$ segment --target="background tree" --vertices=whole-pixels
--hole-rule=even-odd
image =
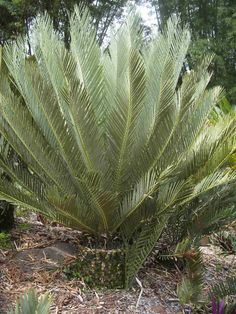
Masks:
[[[123,0],[113,1],[109,0],[105,1],[81,0],[36,0],[38,1],[30,0],[0,0],[0,44],[3,44],[10,39],[15,39],[20,34],[26,34],[29,36],[32,23],[37,14],[47,12],[53,21],[54,28],[59,31],[67,47],[69,46],[70,39],[69,30],[69,22],[68,15],[72,12],[75,5],[85,5],[89,7],[92,16],[97,30],[97,35],[101,44],[109,27],[114,19],[121,16],[127,0]],[[29,54],[31,54],[31,48],[29,43]]]
[[[226,88],[229,98],[233,104],[236,104],[236,18],[236,4],[235,0],[151,0],[151,4],[154,6],[160,26],[167,20],[170,15],[174,13],[180,16],[183,24],[188,23],[191,30],[193,40],[188,57],[188,61],[191,67],[193,64],[197,64],[204,54],[211,52],[215,54],[213,69],[214,73],[211,83],[213,85],[222,85]]]

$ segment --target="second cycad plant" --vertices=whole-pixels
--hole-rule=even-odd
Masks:
[[[0,165],[5,174],[0,179],[0,198],[41,212],[55,220],[91,234],[99,239],[106,237],[106,244],[119,237],[118,245],[125,257],[124,262],[124,286],[129,286],[137,272],[160,237],[170,217],[191,200],[215,188],[220,189],[226,184],[235,180],[236,171],[223,168],[224,162],[235,148],[235,115],[222,116],[217,123],[210,123],[209,116],[221,96],[221,88],[206,89],[212,75],[206,70],[212,58],[206,57],[194,71],[183,73],[183,66],[190,41],[189,29],[181,28],[176,17],[170,18],[164,30],[156,35],[147,45],[144,40],[139,18],[130,16],[111,39],[109,47],[104,50],[97,43],[95,30],[87,10],[81,12],[77,7],[70,21],[70,50],[66,49],[60,35],[55,32],[48,16],[39,17],[36,21],[32,34],[33,57],[27,57],[25,50],[25,41],[21,39],[4,47],[0,83],[0,132],[2,136]],[[18,154],[17,163],[12,157],[11,150]]]

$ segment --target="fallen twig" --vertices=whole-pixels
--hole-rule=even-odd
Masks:
[[[136,308],[138,308],[141,297],[144,289],[143,288],[141,281],[136,277],[136,279],[135,277],[136,281],[138,284],[140,288],[140,291],[138,299],[136,303]]]

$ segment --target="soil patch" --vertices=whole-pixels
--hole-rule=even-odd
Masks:
[[[50,313],[54,314],[58,313],[67,314],[79,313],[83,314],[136,313],[144,314],[165,313],[184,313],[176,294],[176,287],[181,278],[181,272],[177,269],[167,269],[156,261],[155,255],[152,255],[138,275],[138,280],[130,290],[105,290],[91,289],[81,280],[68,280],[63,271],[63,266],[68,265],[75,260],[79,245],[84,240],[82,233],[60,226],[44,225],[36,221],[28,222],[27,228],[20,228],[26,222],[21,218],[18,223],[18,227],[12,232],[14,246],[12,250],[4,251],[0,250],[0,314],[6,314],[9,308],[14,305],[17,297],[30,288],[36,288],[39,293],[50,292],[53,298],[53,303]],[[222,256],[214,246],[207,246],[202,248],[206,270],[205,279],[206,283],[205,287],[206,293],[209,285],[236,274],[236,264],[233,256]],[[141,283],[143,291],[140,298]]]

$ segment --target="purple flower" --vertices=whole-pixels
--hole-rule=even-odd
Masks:
[[[219,310],[218,314],[224,314],[225,303],[224,300],[221,300],[219,304]]]
[[[212,314],[218,314],[218,306],[215,300],[216,299],[212,299]]]
[[[216,301],[214,298],[212,301],[212,314],[224,314],[225,303],[224,300],[219,301],[221,302],[216,302]]]

